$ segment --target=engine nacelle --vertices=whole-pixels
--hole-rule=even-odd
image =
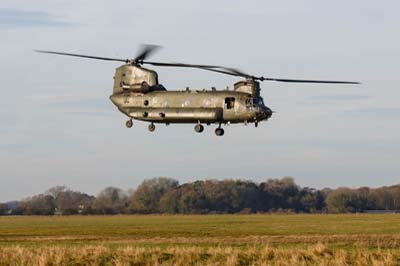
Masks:
[[[156,72],[151,70],[130,64],[126,64],[117,68],[115,72],[114,81],[113,93],[120,93],[118,92],[128,91],[145,93],[151,90],[151,87],[158,86],[158,76]]]

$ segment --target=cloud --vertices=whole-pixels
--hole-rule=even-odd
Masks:
[[[111,111],[107,111],[89,110],[73,110],[69,111],[68,110],[64,111],[68,114],[75,115],[94,116],[99,116],[103,117],[104,116],[112,116],[115,114]]]
[[[93,96],[73,94],[60,94],[56,95],[42,95],[30,97],[33,101],[39,104],[46,105],[52,107],[72,107],[76,108],[80,107],[103,108],[113,106],[111,102],[107,97]]]
[[[73,25],[70,23],[65,21],[61,21],[59,17],[49,13],[37,11],[28,11],[17,9],[0,8],[0,27],[14,27],[18,28],[35,27],[63,27]]]
[[[85,95],[63,94],[58,95],[45,95],[32,97],[32,100],[41,105],[51,109],[57,109],[60,111],[73,115],[103,116],[108,115],[112,115],[114,110],[114,105],[109,101],[108,97],[90,96]]]
[[[9,128],[13,128],[17,126],[20,119],[16,113],[15,114],[15,109],[6,104],[0,103],[3,108],[4,106],[4,110],[0,113],[0,119],[1,123],[0,130],[0,136],[1,138],[1,134],[7,132],[11,129]],[[2,143],[0,139],[0,141],[0,146]]]
[[[358,94],[339,94],[337,95],[333,95],[315,96],[309,97],[304,100],[305,103],[335,103],[345,101],[357,101],[369,99],[371,98],[371,96]]]
[[[400,118],[400,108],[394,107],[377,107],[373,108],[363,108],[346,111],[345,110],[345,114],[358,115],[378,116],[395,117],[396,117]]]

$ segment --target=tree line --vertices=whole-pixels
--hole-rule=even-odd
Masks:
[[[304,213],[350,213],[371,211],[400,210],[400,185],[376,188],[363,187],[355,189],[345,188],[330,189],[326,188],[321,190],[297,185],[293,178],[286,177],[279,179],[269,179],[265,182],[257,183],[246,180],[213,180],[197,181],[181,184],[176,180],[171,178],[154,178],[145,180],[134,190],[127,191],[114,187],[107,187],[96,196],[69,189],[64,186],[58,186],[51,188],[44,193],[20,201],[0,203],[0,215],[30,215],[117,214],[152,214],[156,213],[177,214],[259,213],[279,212]]]

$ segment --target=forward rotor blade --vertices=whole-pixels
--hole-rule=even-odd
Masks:
[[[111,61],[115,61],[128,63],[131,60],[125,59],[110,58],[104,57],[92,56],[77,54],[68,53],[51,51],[39,50],[35,50],[35,52],[42,53],[52,54],[61,55],[78,57],[85,58],[101,60]]]
[[[233,68],[229,68],[223,67],[223,69],[230,71],[236,74],[238,75],[236,76],[241,76],[247,78],[254,78],[254,76],[246,73],[240,70]]]
[[[142,45],[141,50],[137,56],[133,59],[133,62],[136,62],[145,60],[149,55],[153,53],[160,48],[162,47],[157,45],[156,45],[144,44],[146,45]]]
[[[177,67],[196,68],[209,71],[230,75],[243,77],[249,79],[257,80],[262,81],[272,81],[292,83],[318,83],[323,84],[321,83],[328,84],[360,84],[359,82],[347,81],[338,81],[316,80],[290,79],[271,78],[257,77],[246,73],[240,70],[234,68],[230,68],[221,66],[211,65],[188,64],[182,63],[170,63],[158,62],[144,61],[140,61],[141,64],[148,64],[156,66],[171,67]]]
[[[335,81],[317,80],[311,80],[293,79],[288,79],[270,78],[258,77],[254,79],[257,79],[261,81],[275,81],[279,82],[296,83],[316,83],[335,84],[360,84],[360,82],[346,81]]]
[[[248,78],[252,77],[252,76],[234,68],[230,68],[221,66],[211,65],[190,64],[182,63],[172,63],[156,62],[144,61],[140,61],[141,64],[148,64],[156,66],[169,67],[179,67],[194,68],[221,73],[236,76],[240,76]]]
[[[144,64],[148,64],[156,66],[174,67],[180,67],[197,68],[221,68],[220,66],[210,65],[202,65],[194,64],[176,63],[170,63],[158,62],[144,61],[140,61],[140,63]]]

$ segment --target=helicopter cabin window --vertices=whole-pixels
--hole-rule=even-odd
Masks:
[[[226,97],[225,100],[225,108],[228,109],[234,109],[235,99],[234,97]]]

